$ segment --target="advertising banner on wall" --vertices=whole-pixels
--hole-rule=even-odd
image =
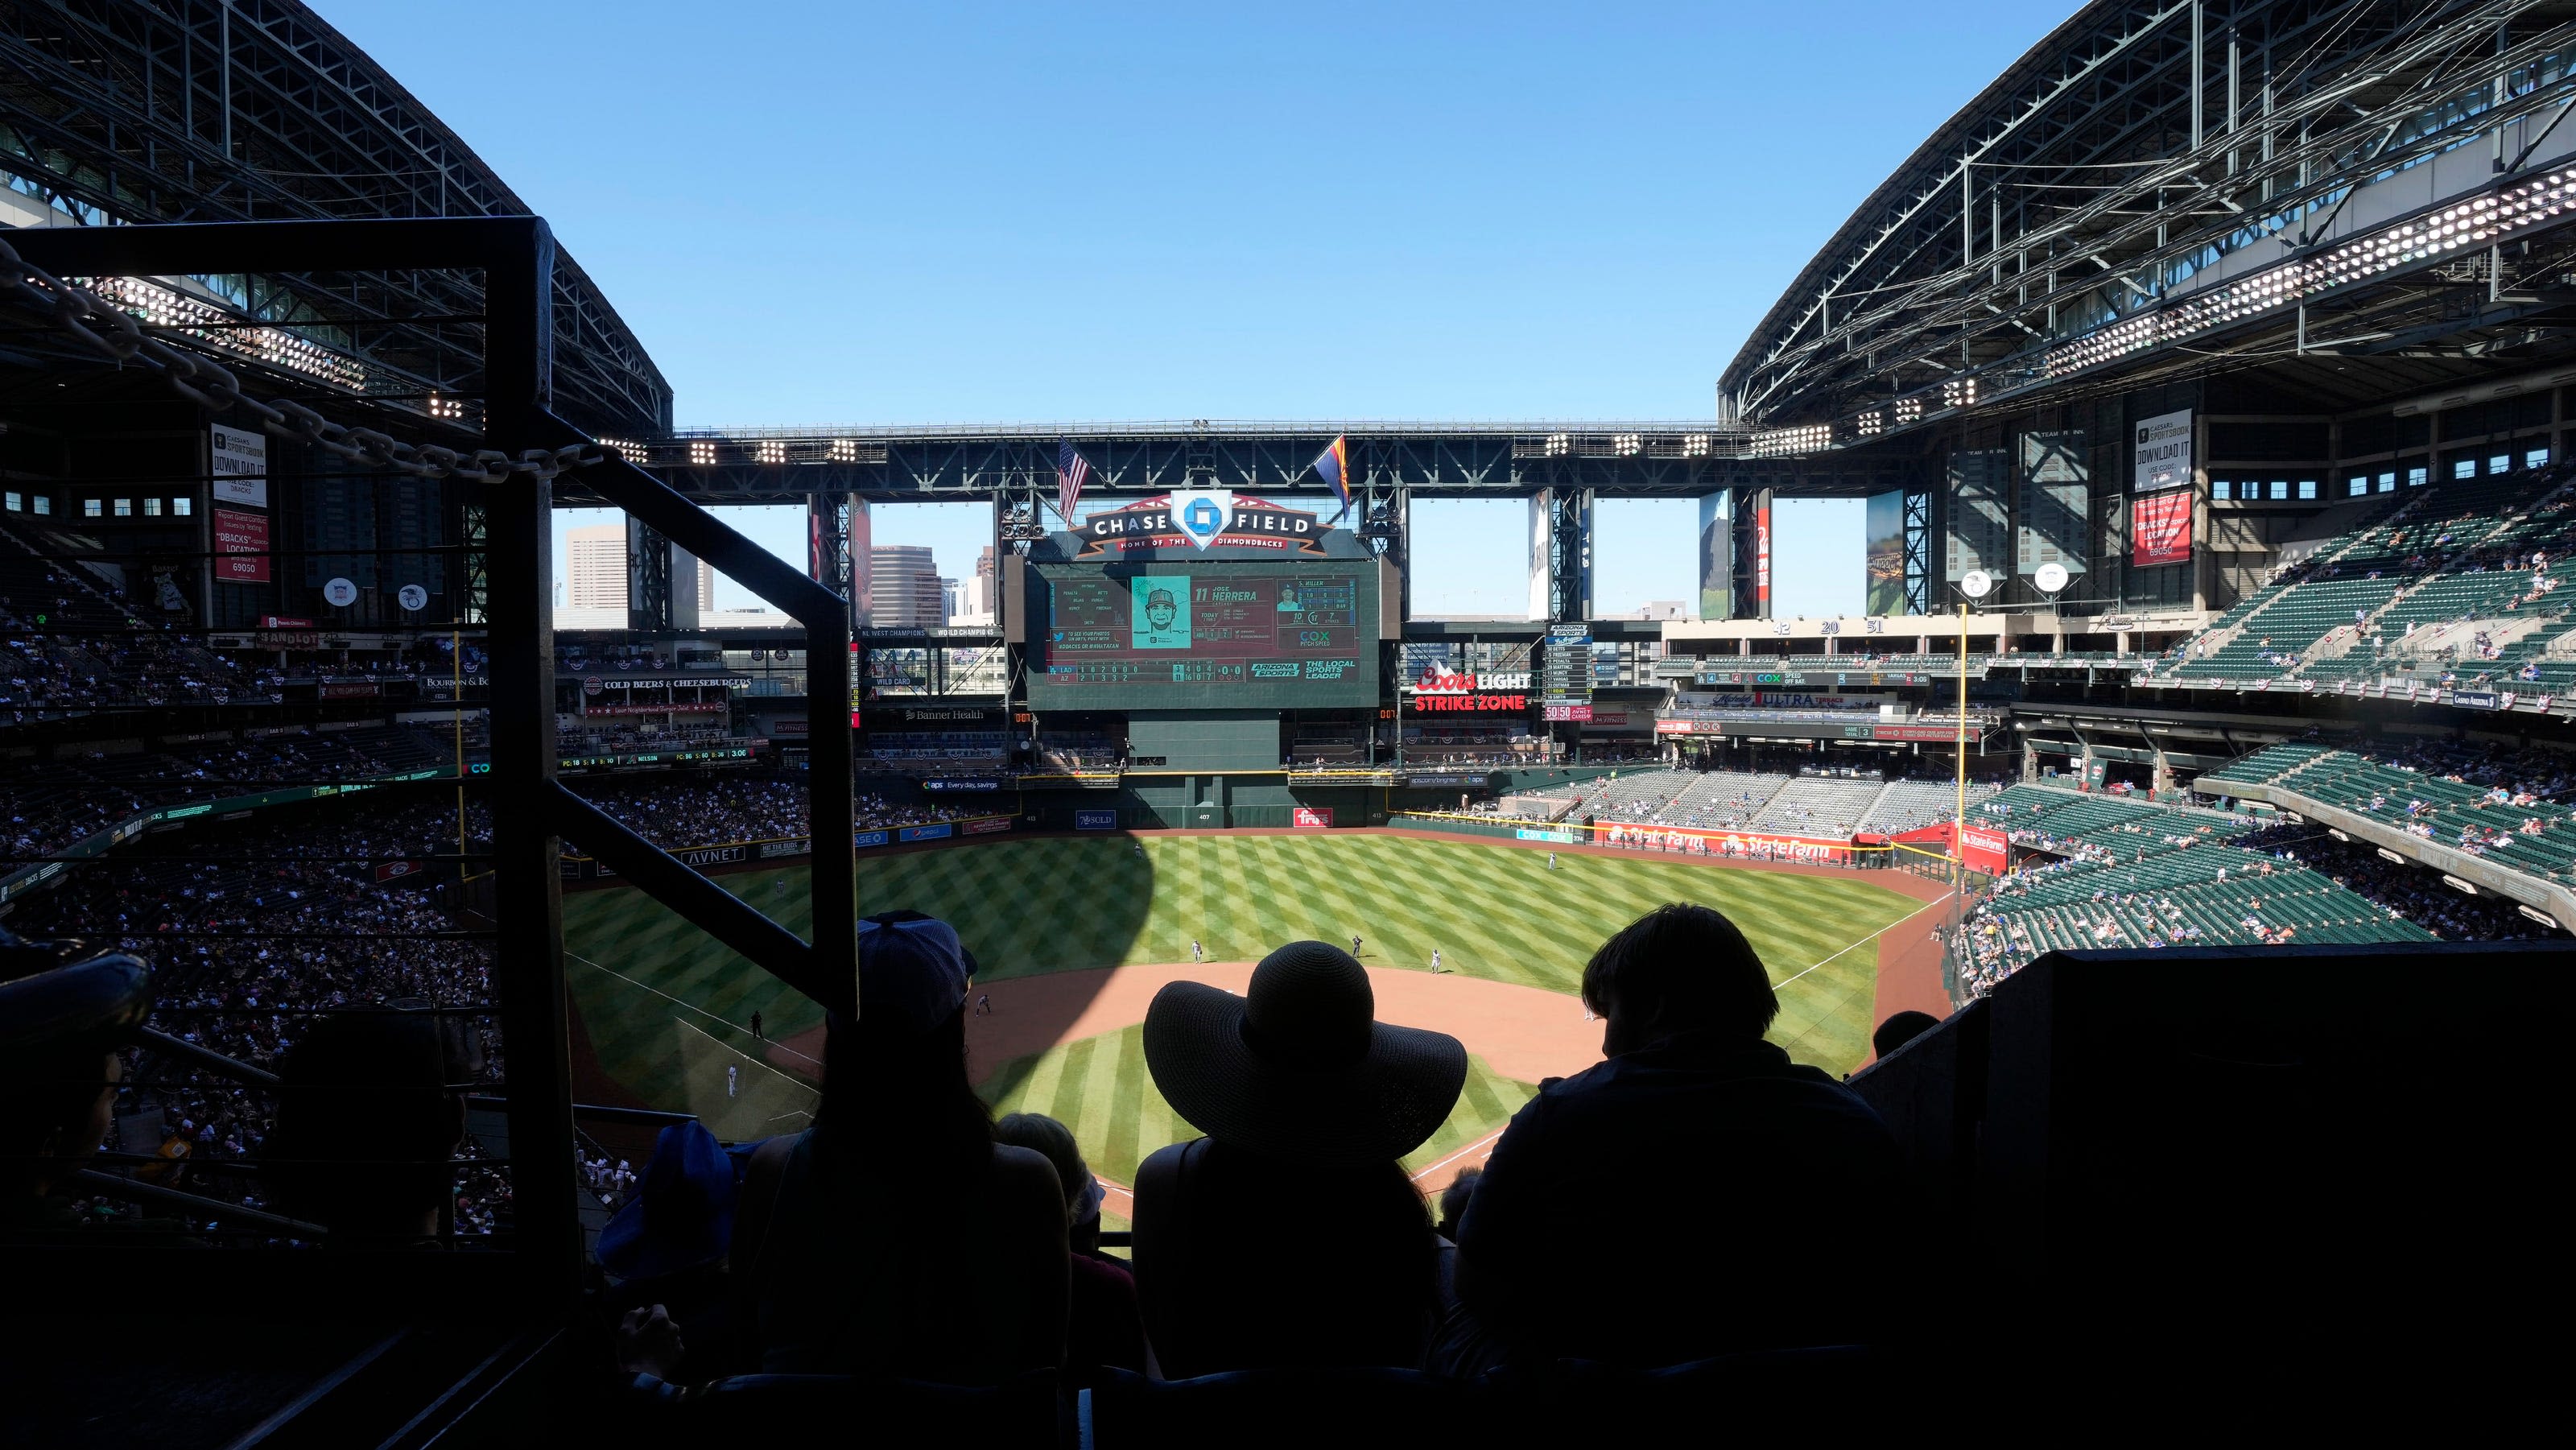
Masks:
[[[2181,410],[2139,419],[2133,431],[2133,491],[2143,493],[2188,484],[2194,480],[2193,435],[2193,411]]]
[[[1528,527],[1528,598],[1526,618],[1533,620],[1546,620],[1550,613],[1550,559],[1553,517],[1552,490],[1541,489],[1530,496],[1527,505]]]
[[[1961,833],[1962,842],[1961,859],[1970,870],[1992,875],[2000,875],[2008,866],[2009,844],[2005,832],[1971,825]]]
[[[217,505],[229,504],[264,509],[269,506],[267,467],[267,439],[263,433],[211,424],[211,501]]]
[[[1947,582],[1957,584],[1969,571],[2007,572],[2007,557],[2012,545],[2008,490],[2009,455],[2000,450],[1960,450],[1949,458],[1945,577]]]
[[[1773,513],[1770,490],[1762,491],[1757,507],[1754,533],[1756,554],[1755,567],[1757,617],[1770,618],[1772,597]]]
[[[1301,807],[1292,807],[1292,826],[1296,828],[1328,828],[1332,826],[1334,813],[1332,808]]]
[[[1633,825],[1616,825],[1603,828],[1595,838],[1599,843],[1618,847],[1774,861],[1847,864],[1856,858],[1849,840],[1824,840],[1733,832],[1716,832]]]
[[[1868,615],[1891,616],[1907,614],[1905,594],[1903,491],[1893,491],[1868,497],[1865,510],[1865,595]]]
[[[2083,432],[2030,432],[2021,436],[2020,473],[2020,525],[2017,538],[2016,571],[2026,576],[2053,562],[2072,574],[2087,573],[2090,555],[2089,465],[2086,436]]]
[[[1118,825],[1118,812],[1114,809],[1082,809],[1074,812],[1074,826],[1077,831],[1115,831]]]
[[[1722,490],[1699,498],[1699,619],[1722,620],[1733,616],[1732,569],[1732,521],[1729,509],[1730,493]]]
[[[210,523],[215,555],[213,577],[220,583],[271,583],[270,545],[270,522],[266,516],[222,508],[210,509]]]
[[[2189,562],[2193,552],[2195,491],[2169,490],[2132,499],[2131,523],[2132,567],[2149,567]]]

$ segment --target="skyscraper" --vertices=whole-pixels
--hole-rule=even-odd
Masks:
[[[873,604],[868,625],[881,629],[917,629],[944,625],[946,617],[940,579],[931,550],[925,546],[885,545],[871,549],[872,594]]]
[[[625,609],[628,604],[627,528],[621,523],[573,528],[566,532],[569,583],[568,606],[574,609]]]
[[[574,609],[626,609],[629,604],[628,532],[624,523],[574,528],[566,531],[567,571],[569,575],[568,606]],[[715,570],[710,564],[674,547],[672,588],[675,605],[694,600],[700,614],[713,611]]]

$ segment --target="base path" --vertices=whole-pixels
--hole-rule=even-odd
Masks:
[[[1602,1023],[1588,1020],[1578,998],[1553,992],[1456,974],[1435,975],[1417,970],[1368,968],[1379,1022],[1446,1032],[1503,1077],[1530,1083],[1575,1074],[1602,1060]],[[978,996],[990,996],[993,1011],[966,1019],[970,1075],[980,1083],[1011,1060],[1141,1022],[1155,994],[1174,981],[1193,981],[1244,994],[1255,962],[1143,964],[1016,977],[978,987]],[[1483,1164],[1499,1132],[1414,1175],[1428,1192],[1436,1192],[1462,1169]],[[821,1058],[822,1030],[817,1028],[773,1044],[773,1048]],[[1105,1184],[1114,1211],[1131,1211],[1124,1186]]]
[[[1456,1037],[1501,1076],[1525,1082],[1570,1075],[1601,1060],[1602,1024],[1586,1020],[1580,1001],[1572,996],[1457,974],[1434,975],[1419,970],[1368,968],[1378,1020],[1395,1025],[1433,1029]],[[1193,981],[1244,994],[1255,962],[1144,964],[1016,977],[977,987],[978,996],[990,996],[993,1011],[966,1019],[970,1075],[981,1083],[1008,1061],[1141,1022],[1154,995],[1173,981]],[[821,1058],[821,1028],[783,1040],[775,1046]]]

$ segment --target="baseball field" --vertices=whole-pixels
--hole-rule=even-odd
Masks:
[[[1153,1090],[1136,1025],[1158,982],[1182,975],[1240,989],[1249,964],[1288,939],[1360,940],[1385,1019],[1453,1032],[1474,1058],[1469,1083],[1450,1122],[1410,1160],[1424,1178],[1490,1141],[1544,1075],[1576,1070],[1597,1056],[1599,1031],[1573,997],[1583,963],[1602,940],[1654,905],[1675,900],[1713,905],[1736,921],[1764,958],[1783,1006],[1772,1035],[1793,1057],[1839,1074],[1866,1060],[1881,933],[1923,904],[1856,875],[1796,874],[1608,852],[1539,850],[1396,834],[1323,832],[1033,838],[862,858],[859,910],[918,909],[953,921],[978,959],[991,1013],[970,1019],[971,1071],[998,1111],[1041,1111],[1069,1123],[1102,1178],[1125,1184],[1142,1155],[1195,1134]],[[618,1099],[698,1113],[721,1138],[737,1140],[801,1128],[813,1103],[822,1014],[808,1002],[629,887],[570,894],[564,902],[570,978],[593,1070]],[[804,866],[729,873],[721,883],[800,934],[809,927]]]

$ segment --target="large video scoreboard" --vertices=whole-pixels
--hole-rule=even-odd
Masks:
[[[1226,562],[1174,558],[1128,564],[1037,564],[1032,571],[1029,699],[1038,709],[1313,708],[1374,705],[1378,698],[1379,573],[1375,561]]]

